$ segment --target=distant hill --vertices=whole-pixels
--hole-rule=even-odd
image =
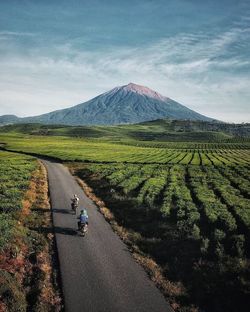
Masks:
[[[116,141],[144,141],[167,142],[183,141],[192,142],[227,142],[250,141],[250,124],[235,124],[211,122],[182,120],[172,120],[164,119],[162,120],[158,120],[140,123],[139,124],[108,126],[69,126],[61,125],[25,124],[17,124],[2,126],[1,128],[1,132],[23,133],[27,134],[36,135],[67,136]]]
[[[108,92],[102,94],[84,103],[65,109],[59,110],[38,116],[22,118],[6,115],[0,117],[0,124],[5,124],[21,122],[24,123],[63,124],[68,125],[107,125],[130,124],[165,118],[171,119],[188,120],[195,120],[212,121],[212,119],[202,115],[190,109],[167,97],[163,96],[148,88],[131,83],[121,87],[117,87]]]
[[[239,137],[250,137],[250,124],[248,123],[237,124],[233,123],[228,123],[209,121],[203,121],[195,120],[197,121],[189,120],[173,120],[171,121],[167,120],[162,119],[158,120],[150,121],[140,124],[149,127],[161,127],[162,131],[167,130],[179,133],[179,134],[183,133],[196,132],[210,132],[210,133],[214,132],[223,133],[230,136]]]
[[[20,118],[14,115],[4,115],[0,116],[0,125],[7,124],[11,124],[20,122],[23,119],[21,118]]]

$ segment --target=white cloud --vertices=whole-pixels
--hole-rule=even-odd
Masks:
[[[3,41],[10,41],[14,39],[25,37],[33,37],[34,35],[33,33],[25,32],[18,32],[4,31],[0,31],[0,40]]]
[[[108,48],[104,51],[81,51],[69,43],[56,46],[46,52],[46,49],[32,49],[27,57],[16,54],[15,56],[8,55],[0,61],[1,70],[0,95],[0,114],[13,113],[23,116],[39,114],[77,104],[93,97],[116,86],[132,82],[146,85],[180,102],[189,107],[212,117],[228,121],[250,121],[248,103],[250,95],[249,61],[240,55],[227,55],[228,47],[238,43],[239,38],[246,40],[249,36],[249,31],[236,27],[216,37],[202,33],[194,34],[181,34],[175,37],[164,39],[150,46],[138,47]],[[240,68],[248,68],[247,73],[241,73]],[[9,33],[8,36],[16,36]]]
[[[0,31],[0,37],[1,35],[8,36],[34,36],[34,34],[29,32],[21,32],[5,31]]]

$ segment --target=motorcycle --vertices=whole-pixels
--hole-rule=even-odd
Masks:
[[[74,214],[76,215],[77,213],[78,208],[78,204],[77,203],[73,201],[71,204],[71,208]]]
[[[81,236],[85,236],[88,230],[88,224],[86,223],[81,223],[79,220],[78,225],[78,229],[80,233]]]

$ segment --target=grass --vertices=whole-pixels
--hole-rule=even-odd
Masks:
[[[33,157],[0,151],[1,166],[0,169],[1,186],[0,205],[1,209],[0,218],[0,311],[45,311],[60,311],[61,307],[59,289],[56,283],[57,277],[52,271],[52,262],[55,257],[53,245],[53,235],[48,236],[43,233],[43,228],[51,227],[50,212],[48,198],[48,187],[47,183],[46,172],[42,165]]]

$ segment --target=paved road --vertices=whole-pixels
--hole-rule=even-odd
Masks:
[[[55,229],[62,281],[63,292],[65,299],[65,308],[66,312],[145,312],[173,312],[162,295],[149,279],[144,271],[135,261],[124,244],[112,230],[110,226],[104,219],[93,202],[89,200],[67,169],[61,164],[51,161],[43,160],[48,172],[51,201],[53,212],[53,220]],[[70,199],[75,192],[80,197],[80,208],[84,206],[88,210],[90,222],[89,231],[86,237],[79,236],[76,231],[77,225],[76,216],[72,215],[70,209]]]

